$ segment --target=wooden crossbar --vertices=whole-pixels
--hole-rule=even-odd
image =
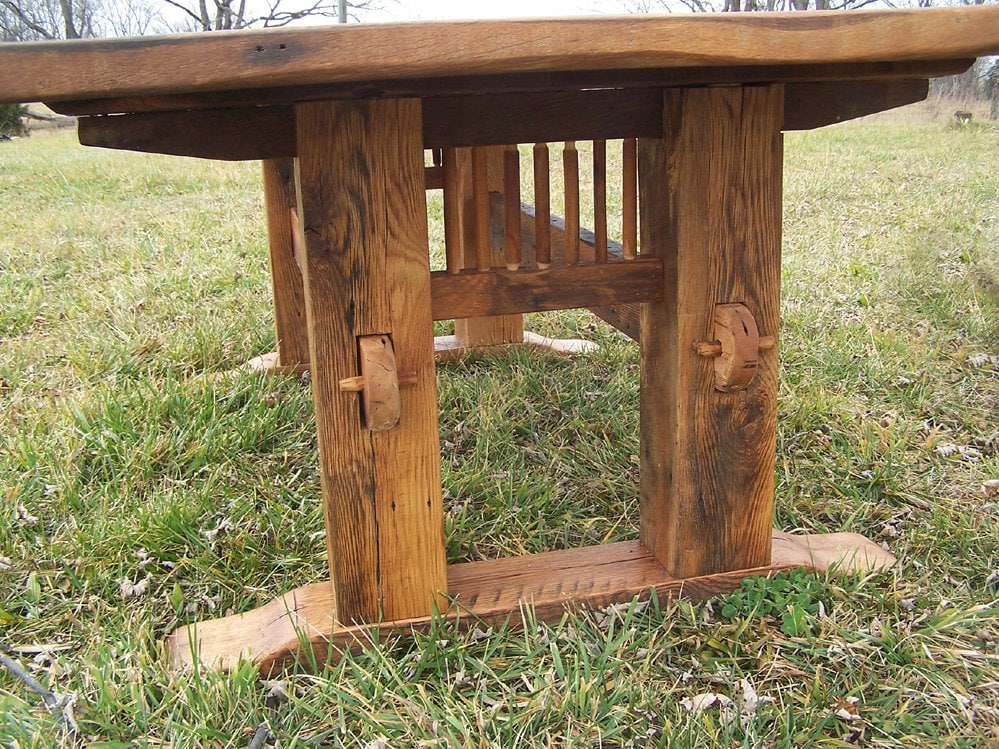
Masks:
[[[600,264],[509,270],[505,268],[465,271],[455,274],[440,270],[431,274],[431,295],[434,320],[441,320],[580,308],[597,305],[662,301],[663,265],[661,260],[653,258],[640,258],[632,261],[613,261]]]

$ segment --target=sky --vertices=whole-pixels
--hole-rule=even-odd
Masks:
[[[628,0],[401,0],[397,2],[383,0],[384,10],[366,13],[363,18],[367,21],[465,19],[478,18],[500,18],[570,16],[598,13],[609,14],[621,14],[627,12]]]

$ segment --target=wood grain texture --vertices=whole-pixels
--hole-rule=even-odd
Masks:
[[[297,110],[299,196],[306,243],[305,289],[323,498],[326,515],[327,539],[338,620],[346,623],[427,615],[446,589],[435,372],[430,342],[432,337],[426,215],[419,102],[414,100],[302,104]],[[357,336],[391,335],[399,372],[416,372],[417,384],[404,390],[398,427],[377,433],[364,430],[357,394],[339,392],[338,380],[358,375]]]
[[[535,619],[556,620],[568,609],[596,609],[649,596],[653,589],[660,598],[681,597],[698,600],[733,591],[747,575],[769,576],[783,570],[804,567],[823,573],[832,568],[844,571],[867,571],[891,567],[895,558],[864,537],[854,534],[792,535],[773,530],[773,563],[765,567],[681,580],[672,577],[641,544],[634,541],[450,566],[447,571],[452,604],[445,612],[445,617],[470,627],[508,622],[520,625],[527,606]],[[241,659],[255,663],[266,677],[300,664],[308,668],[314,662],[320,667],[346,650],[357,651],[375,642],[429,628],[434,620],[428,617],[386,623],[373,627],[342,627],[330,615],[334,600],[331,585],[322,583],[300,587],[253,611],[177,629],[163,642],[168,660],[175,669],[191,668],[196,659],[207,666],[229,670],[237,666]],[[307,651],[303,652],[303,632]]]
[[[458,273],[463,267],[465,214],[466,208],[466,197],[471,191],[470,183],[471,178],[470,155],[468,149],[449,148],[443,149],[443,193],[442,197],[444,221],[445,245],[445,268],[450,273]]]
[[[268,242],[270,256],[277,352],[276,366],[282,368],[296,368],[309,362],[308,341],[303,279],[295,254],[297,228],[293,216],[298,204],[293,158],[263,161],[263,176]]]
[[[455,318],[455,335],[465,349],[481,349],[523,341],[523,315],[510,315]],[[461,233],[462,237],[461,264],[463,268],[472,269],[479,267],[480,259],[477,251],[479,232],[472,175],[472,149],[457,148],[458,167],[468,175],[460,180],[465,192],[460,196],[464,206],[461,219]],[[503,250],[503,232],[495,239],[492,231],[490,194],[503,192],[505,179],[504,150],[502,146],[487,146],[481,151],[485,156],[485,185],[488,191],[486,198],[486,223],[490,229],[487,239],[489,265],[505,266],[506,260]]]
[[[640,89],[723,84],[739,81],[745,84],[783,82],[790,84],[805,81],[851,82],[926,78],[960,74],[972,65],[974,58],[945,59],[793,65],[740,65],[734,73],[732,68],[664,68],[497,74],[348,82],[344,83],[245,89],[204,93],[192,92],[128,97],[122,96],[47,102],[56,112],[69,115],[117,114],[135,112],[171,112],[287,105],[302,101],[333,99],[437,97],[444,95],[468,95],[479,97],[505,94],[550,93],[574,90],[614,89]]]
[[[503,93],[472,96],[429,97],[424,100],[424,146],[430,148],[532,142],[539,138],[549,141],[653,137],[662,137],[662,89],[635,88],[606,90],[533,93]],[[294,110],[290,105],[176,112],[157,112],[82,118],[77,125],[81,144],[107,148],[227,160],[275,159],[295,156]],[[905,105],[926,98],[927,80],[902,80],[878,81],[830,81],[787,84],[783,130],[810,129]],[[427,168],[427,189],[442,187],[438,170]]]
[[[622,158],[621,162],[622,178],[622,252],[625,259],[633,259],[637,256],[638,242],[637,164],[637,140],[633,138],[625,138],[622,143]]]
[[[502,193],[505,197],[504,232],[503,251],[506,268],[510,270],[517,270],[521,263],[521,242],[519,209],[520,201],[520,165],[519,150],[516,145],[504,146],[503,153],[503,165],[504,169]],[[491,220],[487,217],[487,223]]]
[[[550,156],[547,142],[534,143],[532,151],[533,161],[533,179],[536,220],[534,232],[534,240],[535,259],[538,267],[543,269],[551,266],[551,224],[550,195]]]
[[[572,266],[578,264],[579,260],[580,200],[580,189],[578,152],[574,141],[567,141],[564,145],[563,160],[564,208],[565,212],[563,242],[563,257],[565,265]],[[508,210],[511,205],[507,202]]]
[[[489,177],[488,150],[484,147],[474,147],[472,151],[472,200],[474,208],[474,245],[475,267],[480,271],[489,269],[492,265],[493,255],[490,245],[489,226]]]
[[[358,378],[363,386],[361,390],[362,414],[366,428],[376,432],[388,430],[397,426],[401,415],[400,382],[392,342],[387,334],[359,336],[357,340],[360,372]],[[340,380],[339,386],[341,391],[345,391],[344,380]]]
[[[752,312],[762,335],[776,335],[779,322],[783,87],[778,85],[666,91],[664,139],[640,141],[640,187],[643,255],[663,258],[666,283],[663,303],[643,305],[641,321],[641,450],[640,533],[643,543],[678,578],[768,565],[773,504],[776,425],[777,350],[761,352],[756,377],[748,390],[722,394],[714,389],[713,360],[699,357],[692,348],[694,341],[711,339],[716,303],[741,302]]]
[[[640,327],[641,305],[636,303],[620,303],[616,304],[588,308],[591,312],[636,342],[640,342]]]
[[[433,304],[433,316],[435,320],[569,309],[618,303],[654,301],[663,298],[663,262],[655,257],[632,261],[615,261],[597,265],[559,266],[511,271],[505,268],[495,268],[490,271],[465,271],[457,275],[437,271],[431,275],[431,289]]]
[[[536,244],[535,232],[537,224],[535,205],[520,204],[522,253],[527,259],[534,256]],[[550,218],[549,226],[552,262],[556,265],[566,264],[566,234],[567,222],[562,217],[552,214]],[[596,262],[595,239],[594,233],[586,228],[580,227],[578,231],[577,262],[587,264]],[[494,243],[502,236],[505,202],[503,196],[493,192],[491,196],[491,233]],[[607,248],[608,258],[618,260],[623,259],[623,247],[618,243],[608,239]]]
[[[551,223],[552,256],[557,265],[568,264],[573,259],[587,263],[593,263],[595,259],[595,239],[592,232],[582,228],[575,232],[578,239],[575,249],[575,256],[567,249],[568,221],[553,215]],[[640,339],[640,307],[639,303],[617,302],[607,305],[597,306],[592,300],[586,304],[588,309],[599,317],[636,341]],[[535,212],[533,206],[521,204],[521,231],[524,255],[531,253],[534,243]],[[494,194],[491,198],[491,212],[493,227],[493,237],[497,236],[501,226],[499,215],[505,214],[505,202],[502,196]],[[608,256],[616,260],[623,259],[623,246],[608,239]]]
[[[968,58],[999,52],[999,7],[984,6],[917,10],[766,14],[703,14],[692,16],[647,16],[298,28],[135,39],[0,45],[0,97],[5,101],[51,101],[119,96],[144,96],[404,79],[649,68],[726,68],[737,82],[739,66],[782,65],[792,75],[794,65],[933,60]]]
[[[169,112],[141,113],[104,117],[83,117],[78,122],[78,136],[81,144],[96,147],[233,161],[246,160],[264,160],[290,158],[296,155],[294,109],[290,106],[274,106],[236,109],[214,109],[192,112]]]
[[[928,96],[929,82],[924,79],[913,80],[817,82],[795,84],[786,86],[784,119],[783,130],[801,130],[812,129],[891,109],[924,100]]]
[[[660,88],[632,88],[628,89],[576,90],[541,92],[503,92],[469,96],[436,96],[425,99],[424,139],[427,147],[497,145],[574,140],[612,139],[628,137],[658,137],[661,133],[662,92]]]
[[[594,226],[593,226],[595,261],[599,263],[607,262],[608,255],[607,214],[607,184],[606,171],[607,167],[606,148],[606,141],[597,140],[592,143],[593,153],[593,168],[592,173]]]

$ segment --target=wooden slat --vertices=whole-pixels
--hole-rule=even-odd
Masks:
[[[622,235],[623,255],[625,259],[634,259],[637,255],[638,210],[637,199],[637,140],[630,138],[625,138],[622,144]]]
[[[515,271],[497,268],[484,272],[465,271],[458,275],[436,272],[432,274],[431,282],[434,319],[440,320],[466,317],[487,316],[577,308],[621,302],[650,301],[662,299],[662,262],[657,259],[569,267],[557,266],[546,269],[522,269]]]
[[[521,240],[519,206],[520,202],[520,162],[518,149],[516,145],[504,147],[503,160],[503,195],[505,196],[504,239],[503,249],[507,270],[517,270],[521,263]]]
[[[423,101],[425,116],[424,143],[426,147],[534,142],[539,135],[550,141],[632,137],[662,137],[662,92],[658,88],[603,91],[527,93],[428,98]],[[164,112],[82,118],[79,122],[79,139],[83,145],[226,160],[243,160],[281,158],[295,156],[294,111],[290,105],[179,112]],[[927,81],[902,79],[885,81],[833,81],[788,84],[783,130],[814,128],[924,99]],[[436,173],[427,169],[427,189],[441,187]],[[482,112],[516,112],[516,116],[483,117]]]
[[[551,214],[550,227],[553,265],[569,264],[565,261],[566,247],[567,222],[561,217]],[[521,221],[521,230],[523,253],[527,254],[535,244],[536,210],[534,206],[522,203],[520,207]],[[579,262],[586,264],[595,263],[595,238],[593,232],[585,228],[581,228],[577,231]],[[502,231],[503,217],[506,209],[502,195],[494,193],[491,197],[492,242],[496,242]],[[623,249],[621,244],[608,239],[608,258],[615,260],[623,260]]]
[[[640,336],[639,327],[640,307],[639,303],[618,302],[602,306],[592,303],[587,303],[587,308],[596,315],[633,339],[638,341]],[[554,215],[551,222],[552,254],[556,264],[563,263],[568,265],[569,253],[567,249],[568,222]],[[521,223],[522,243],[526,252],[534,243],[535,214],[533,206],[521,205]],[[589,230],[580,229],[575,233],[578,238],[577,254],[584,263],[593,263],[595,255],[594,246],[594,235]],[[501,223],[499,218],[505,211],[502,196],[493,194],[491,204],[491,212],[493,219],[493,236],[495,237]],[[615,242],[608,240],[608,253],[611,258],[623,259],[623,247]]]
[[[454,319],[455,337],[466,350],[472,348],[483,348],[511,343],[520,343],[523,339],[523,319],[521,314],[496,316],[463,318]],[[474,219],[473,198],[471,187],[471,149],[460,148],[456,151],[469,155],[463,166],[468,175],[466,192],[463,198],[466,204],[465,217],[461,228],[463,236],[462,268],[473,269],[478,265],[476,246],[477,238],[476,223]],[[486,187],[491,195],[504,189],[504,175],[503,148],[498,146],[488,146],[483,149],[486,155]],[[491,265],[505,266],[505,259],[502,254],[503,228],[499,229],[498,236],[492,234],[491,224],[488,245],[491,254]]]
[[[534,232],[535,242],[536,261],[538,268],[546,268],[551,265],[550,194],[550,173],[549,152],[547,143],[535,143],[533,150],[534,199],[537,218]]]
[[[344,623],[427,615],[446,589],[435,370],[432,354],[426,208],[418,100],[302,104],[297,110],[300,213],[306,231],[305,288],[322,491],[326,519],[327,541],[337,618]],[[416,384],[404,388],[399,426],[375,434],[364,429],[357,394],[339,391],[339,380],[358,375],[357,337],[383,333],[391,338],[399,372],[416,373]]]
[[[747,575],[769,576],[784,570],[803,568],[826,572],[834,568],[862,573],[891,567],[895,559],[871,541],[852,533],[794,535],[773,531],[772,563],[767,567],[681,580],[674,578],[638,543],[633,541],[449,566],[447,573],[452,606],[442,613],[460,626],[522,625],[526,614],[533,620],[556,621],[571,609],[600,610],[611,605],[646,599],[654,590],[661,602],[676,596],[701,601],[736,589]],[[255,610],[178,629],[163,642],[171,667],[188,671],[198,659],[205,666],[229,670],[246,660],[256,664],[265,678],[296,666],[319,667],[346,651],[356,652],[388,638],[428,630],[437,619],[426,617],[357,628],[338,627],[330,614],[334,601],[328,583],[300,587]]]
[[[293,159],[263,161],[263,178],[274,309],[278,367],[295,367],[308,364],[309,358],[303,278],[295,254],[299,230],[297,219],[297,194]]]
[[[470,187],[466,184],[470,177],[470,170],[462,167],[470,157],[465,149],[446,148],[443,154],[443,204],[445,239],[445,267],[449,273],[457,273],[462,269],[463,246],[464,239],[463,233],[465,193],[470,191]]]
[[[472,149],[472,183],[474,214],[474,229],[475,267],[479,270],[486,270],[492,266],[492,255],[489,238],[490,227],[489,222],[489,190],[487,152],[484,147],[477,147]]]
[[[572,266],[579,263],[580,195],[579,173],[578,162],[578,152],[573,141],[565,142],[563,153],[563,168],[565,199],[564,261],[566,265]]]
[[[602,140],[595,140],[593,144],[593,188],[594,210],[594,240],[595,262],[600,263],[606,262],[608,246],[607,221],[606,142]]]
[[[776,335],[779,322],[783,86],[691,89],[666,92],[665,139],[640,141],[640,196],[644,212],[641,230],[643,256],[661,257],[665,264],[664,302],[643,305],[641,324],[641,466],[640,537],[663,565],[677,576],[709,574],[769,563],[773,503],[776,421],[777,350],[760,351],[756,378],[745,392],[719,393],[714,388],[713,360],[700,357],[692,349],[693,342],[713,338],[715,304],[741,301],[755,317],[761,335]]]
[[[790,74],[796,65],[968,58],[999,52],[996,30],[999,7],[978,7],[811,14],[699,14],[692,16],[644,16],[423,24],[334,26],[130,39],[0,45],[0,97],[5,101],[50,101],[229,90],[472,75],[545,73],[650,68],[724,68],[739,82],[738,66],[784,66]]]

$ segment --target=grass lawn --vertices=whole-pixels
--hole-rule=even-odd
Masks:
[[[247,359],[274,349],[259,165],[214,163],[80,148],[66,131],[0,144],[0,645],[50,690],[74,697],[79,743],[92,746],[246,747],[262,723],[282,746],[435,747],[982,747],[999,745],[999,498],[999,448],[999,126],[877,121],[787,135],[776,527],[813,532],[857,531],[885,544],[902,560],[894,571],[865,578],[792,574],[708,603],[656,602],[511,630],[457,632],[444,625],[427,635],[384,642],[324,670],[262,683],[252,669],[173,675],[158,662],[157,641],[180,624],[260,606],[280,593],[327,576],[311,398],[307,381],[232,373]],[[438,369],[448,558],[461,561],[630,539],[637,536],[638,348],[583,311],[531,317],[538,333],[594,339],[600,352],[572,359],[515,349],[496,357],[440,365]],[[0,748],[67,744],[64,722],[7,670],[0,667]]]

